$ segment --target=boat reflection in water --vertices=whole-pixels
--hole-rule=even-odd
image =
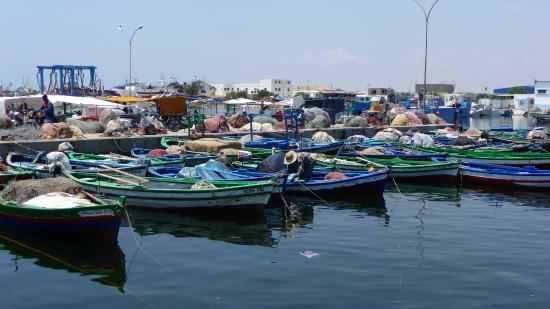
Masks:
[[[5,251],[15,257],[15,261],[23,259],[35,259],[34,264],[44,268],[63,270],[72,273],[79,273],[84,276],[91,278],[91,281],[97,282],[103,285],[117,288],[120,292],[124,292],[124,286],[126,282],[125,256],[118,244],[112,244],[106,245],[91,243],[76,243],[72,244],[65,242],[48,240],[44,237],[20,237],[4,231],[0,231],[0,251]],[[17,261],[15,267],[17,272],[22,266]]]
[[[277,245],[276,241],[273,237],[266,218],[263,212],[248,212],[245,210],[239,213],[234,210],[225,213],[215,212],[201,212],[195,213],[172,211],[167,211],[149,210],[137,208],[131,208],[129,213],[133,226],[135,232],[142,236],[165,234],[178,238],[207,238],[207,239],[241,245],[263,246],[272,247]]]
[[[313,222],[313,207],[329,207],[334,209],[351,210],[361,216],[375,217],[384,219],[385,225],[389,225],[390,221],[390,216],[386,206],[386,202],[384,198],[380,196],[368,196],[356,197],[343,200],[335,200],[331,199],[322,201],[317,198],[305,196],[294,196],[289,199],[289,203],[295,207],[306,210],[308,209],[311,212],[310,217],[311,222]]]

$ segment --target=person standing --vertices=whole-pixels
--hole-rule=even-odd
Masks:
[[[53,105],[49,100],[47,96],[48,95],[43,95],[42,100],[43,103],[40,109],[40,111],[42,114],[43,118],[46,123],[55,123],[56,119]]]

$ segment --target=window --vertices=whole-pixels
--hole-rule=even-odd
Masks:
[[[547,94],[547,90],[545,89],[538,89],[537,93],[540,94]]]

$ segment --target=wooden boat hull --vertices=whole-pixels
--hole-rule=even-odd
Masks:
[[[72,209],[51,209],[47,210],[21,207],[22,206],[15,206],[15,202],[6,202],[0,206],[0,225],[3,230],[16,232],[21,235],[25,234],[32,235],[47,235],[52,238],[81,240],[86,239],[100,240],[109,243],[115,243],[117,240],[123,209],[122,204],[100,205],[91,207]]]
[[[148,188],[141,186],[115,185],[110,184],[94,179],[92,174],[89,178],[80,178],[68,173],[69,177],[78,183],[85,191],[108,196],[117,197],[124,196],[127,200],[127,204],[131,206],[147,208],[170,209],[197,208],[234,207],[255,206],[259,206],[263,207],[268,204],[271,195],[274,191],[276,184],[270,181],[266,182],[237,182],[240,184],[233,188],[223,188],[211,190],[198,190],[180,189],[176,186],[187,180],[157,179],[150,180],[158,184],[162,184],[163,188]],[[231,182],[210,182],[214,184],[228,184]]]
[[[539,170],[535,173],[530,173],[528,169],[508,169],[504,168],[500,170],[491,170],[489,165],[471,165],[465,164],[461,169],[462,176],[464,184],[478,184],[490,186],[495,186],[516,187],[536,189],[545,189],[550,188],[550,171]],[[524,170],[524,172],[520,172],[520,170]]]
[[[388,177],[388,169],[382,169],[378,171],[370,173],[345,173],[351,177],[342,180],[330,181],[309,181],[301,183],[287,183],[283,185],[284,192],[305,194],[311,191],[327,195],[337,193],[338,195],[342,194],[347,195],[355,193],[362,194],[367,193],[377,195],[382,195],[384,191],[386,181]]]
[[[210,155],[199,153],[187,153],[183,156],[175,155],[169,155],[161,157],[149,158],[151,166],[168,166],[177,165],[194,166],[205,163],[212,159],[216,159],[216,155]],[[147,159],[147,155],[152,149],[137,148],[131,149],[131,155],[136,158],[143,159]]]

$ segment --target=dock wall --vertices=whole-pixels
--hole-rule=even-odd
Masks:
[[[83,139],[68,139],[46,140],[20,141],[0,141],[0,154],[4,159],[9,152],[23,152],[27,153],[35,151],[45,151],[47,152],[56,150],[58,145],[63,142],[69,142],[75,147],[75,151],[89,153],[114,153],[129,154],[132,148],[137,147],[154,149],[160,147],[161,138],[165,136],[187,138],[185,135],[179,135],[170,134],[166,135],[141,136],[123,137],[101,137],[97,135],[88,136]],[[326,132],[337,139],[344,139],[353,135],[364,135],[370,137],[374,136],[377,132],[384,128],[330,128],[318,130],[314,129],[306,129],[300,131],[303,136],[310,137],[317,131],[322,131]],[[449,126],[431,125],[425,125],[414,127],[393,127],[401,131],[405,132],[411,129],[416,129],[421,132],[425,132],[444,128]],[[207,137],[241,136],[249,134],[244,132],[240,133],[233,133],[205,134],[202,136]],[[284,130],[275,132],[255,133],[266,137],[281,137],[285,135]]]

